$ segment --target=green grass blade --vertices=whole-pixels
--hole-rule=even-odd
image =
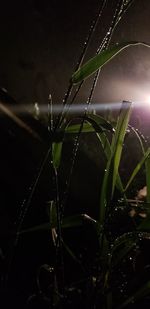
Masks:
[[[105,214],[107,207],[108,206],[110,201],[113,197],[114,191],[116,184],[118,176],[118,170],[120,162],[123,145],[123,143],[125,135],[129,120],[131,109],[131,103],[129,102],[123,102],[122,108],[120,114],[118,118],[116,129],[116,132],[114,133],[111,145],[111,154],[107,163],[106,169],[102,186],[100,199],[100,203],[99,220],[101,225],[103,225],[104,224]],[[118,181],[119,185],[123,188],[120,179]]]
[[[98,134],[100,133],[97,133],[97,136],[101,144],[105,154],[107,160],[109,160],[109,159],[111,155],[111,148],[110,143],[105,133],[106,132],[101,132],[103,133]],[[125,200],[126,198],[124,192],[124,190],[123,185],[121,179],[119,175],[119,173],[118,173],[116,181],[116,186],[118,190],[122,193],[123,193]]]
[[[137,165],[133,171],[124,190],[126,192],[129,187],[137,174],[141,168],[143,164],[144,164],[147,159],[150,161],[149,154],[150,156],[150,147],[145,153],[141,160]],[[147,164],[150,165],[150,162]],[[148,181],[149,183],[149,180]]]
[[[74,134],[78,133],[80,128],[81,124],[73,124],[75,125],[71,125],[66,128],[65,133],[70,134]],[[95,131],[91,124],[86,122],[83,124],[82,133],[88,133],[93,132]]]
[[[82,132],[83,133],[94,132],[103,132],[104,128],[106,130],[113,131],[113,127],[110,122],[106,120],[98,115],[88,114],[88,116],[84,117],[85,118],[81,117],[77,118],[81,121],[85,120],[84,121]],[[72,125],[68,124],[67,125],[65,129],[65,132],[68,133],[78,133],[80,129],[81,124],[76,124]]]
[[[62,226],[62,228],[71,228],[81,226],[84,224],[89,223],[93,225],[94,228],[95,226],[97,230],[97,224],[98,224],[96,220],[95,220],[89,216],[85,214],[79,214],[81,215],[76,215],[67,217],[63,219]],[[54,221],[52,218],[50,222],[42,223],[44,224],[37,225],[33,227],[20,231],[19,234],[22,234],[27,233],[40,231],[45,230],[50,230],[57,227],[56,216],[54,210],[53,208],[54,216]]]
[[[89,121],[92,125],[96,132],[98,132],[97,128],[99,128],[99,127],[109,131],[113,131],[114,129],[110,122],[104,118],[98,115],[94,114],[88,114],[85,118],[85,120]]]
[[[148,44],[142,42],[132,41],[130,42],[126,42],[118,44],[115,45],[111,47],[92,58],[87,62],[72,75],[72,83],[75,84],[76,84],[84,80],[88,77],[94,73],[103,66],[107,63],[119,53],[125,49],[131,46],[142,45],[149,47],[150,47]]]
[[[62,147],[63,143],[61,142],[56,142],[52,144],[52,156],[53,166],[57,169],[59,168],[60,164],[62,151]]]
[[[103,149],[107,160],[110,158],[111,154],[111,148],[110,143],[105,133],[106,132],[101,132],[103,133],[97,133],[97,137]]]
[[[128,125],[131,111],[131,103],[129,102],[123,102],[121,112],[117,123],[116,132],[114,136],[114,140],[112,144],[112,153],[114,153],[113,162],[113,171],[112,190],[112,197],[113,195],[116,183],[117,176],[118,174],[118,170],[120,162],[123,146],[124,139]]]
[[[141,149],[142,153],[145,154],[145,150],[143,140],[142,142],[142,137],[141,133],[138,132],[134,127],[130,126],[128,127],[132,130],[136,137],[139,142]]]
[[[140,288],[131,296],[120,305],[118,305],[120,306],[116,308],[118,309],[122,309],[126,307],[128,305],[134,303],[139,300],[150,294],[150,281],[149,281],[146,283]],[[137,305],[138,307],[138,304]]]
[[[149,178],[150,172],[150,157],[148,156],[145,162],[145,166],[146,178],[147,194],[147,203],[150,203],[150,176]],[[136,130],[132,127],[130,125],[131,130],[133,131],[137,138],[141,147],[141,149],[144,156],[145,154],[145,146],[147,145],[147,141],[144,139],[143,135]]]
[[[100,198],[100,202],[99,219],[100,225],[103,226],[105,218],[105,213],[108,205],[110,201],[111,192],[112,174],[112,156],[111,156],[107,163],[104,176],[101,192]]]

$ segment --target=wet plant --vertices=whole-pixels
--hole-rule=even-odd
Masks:
[[[118,1],[112,22],[94,57],[82,65],[92,35],[102,14],[106,1],[103,1],[96,18],[92,24],[74,73],[72,75],[62,106],[62,113],[54,120],[52,100],[50,96],[48,107],[48,128],[50,139],[50,145],[35,180],[30,188],[29,196],[21,206],[15,239],[15,248],[21,235],[43,230],[49,230],[53,241],[56,261],[54,266],[42,265],[38,271],[37,278],[38,296],[34,295],[28,299],[29,307],[37,296],[39,301],[44,300],[50,307],[59,308],[70,306],[83,306],[87,308],[97,308],[101,307],[105,309],[118,308],[126,308],[144,297],[148,297],[150,282],[146,275],[141,283],[139,278],[141,274],[138,270],[138,263],[141,241],[149,238],[150,226],[149,210],[150,196],[150,181],[148,176],[150,167],[150,149],[140,133],[136,131],[129,125],[132,103],[127,101],[122,101],[116,120],[112,122],[90,111],[90,105],[101,68],[120,52],[131,46],[141,45],[149,47],[145,42],[125,42],[110,46],[111,37],[120,20],[133,1]],[[104,173],[101,186],[99,190],[98,217],[92,218],[87,214],[80,214],[72,216],[65,216],[65,209],[81,135],[91,133],[95,135],[102,151],[102,155],[105,159]],[[54,192],[52,200],[48,202],[49,221],[40,225],[24,229],[22,227],[25,216],[28,211],[43,169],[48,159],[50,161],[53,177]],[[121,171],[121,161],[127,136],[132,130],[141,148],[141,159],[133,169],[126,183],[124,183]],[[91,261],[86,261],[87,246],[83,247],[86,252],[75,252],[65,239],[64,235],[73,228],[79,230],[83,227],[93,235],[96,243]],[[69,110],[86,79],[95,74],[88,98],[81,116],[74,118],[69,118]],[[60,173],[63,156],[63,148],[66,136],[71,136],[74,142],[70,168],[63,192],[60,187]],[[143,202],[137,199],[130,199],[130,189],[138,173],[145,165],[145,169],[147,192],[147,201]],[[65,276],[66,267],[64,257],[64,250],[82,271],[82,275],[77,282],[66,283]],[[48,286],[44,290],[41,278],[43,270],[48,278]],[[125,216],[125,226],[116,225],[116,219],[120,221]],[[145,264],[140,271],[144,273],[149,265]],[[11,267],[13,255],[7,268]],[[136,216],[130,215],[134,209]],[[138,284],[135,288],[135,280]],[[140,216],[141,212],[145,216]]]

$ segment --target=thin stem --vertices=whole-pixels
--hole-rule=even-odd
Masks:
[[[83,118],[74,144],[73,151],[72,163],[71,166],[67,183],[67,186],[64,194],[64,198],[62,204],[62,209],[63,209],[66,202],[70,184],[72,176],[74,166],[77,153],[79,145],[79,141],[80,137],[83,127],[88,108],[91,103],[91,101],[93,97],[94,92],[98,79],[100,71],[101,70],[98,70],[95,75],[88,99],[87,100]],[[114,31],[121,18],[127,9],[128,8],[123,9],[124,0],[120,0],[117,5],[114,16],[108,31],[107,32],[100,46],[97,51],[97,54],[101,52],[103,50],[107,48],[112,37]],[[130,3],[133,2],[133,0],[131,0]],[[79,88],[81,85],[80,83]],[[129,7],[129,2],[128,5]]]
[[[93,20],[88,34],[86,38],[83,46],[82,51],[76,66],[74,72],[79,68],[82,63],[88,48],[93,35],[96,28],[100,19],[104,8],[106,4],[107,0],[103,0],[102,4],[101,4],[95,19]],[[67,102],[71,94],[73,87],[73,85],[71,81],[70,80],[69,86],[66,93],[64,98],[63,101],[63,109],[60,116],[59,115],[58,120],[56,124],[55,129],[58,129],[62,123],[64,119],[64,116],[66,116],[66,108]],[[77,95],[81,87],[78,87],[77,92],[76,90],[76,94],[74,97],[74,99]],[[72,99],[71,104],[72,104],[74,100],[73,101]]]

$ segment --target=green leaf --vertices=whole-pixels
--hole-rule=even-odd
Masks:
[[[111,148],[110,143],[105,133],[106,132],[101,132],[103,133],[98,134],[100,133],[97,133],[97,137],[99,141],[100,142],[107,160],[109,160],[109,159],[111,155]]]
[[[145,162],[146,178],[147,194],[147,203],[150,203],[150,176],[149,178],[150,172],[150,156],[148,156]],[[142,134],[138,131],[133,128],[135,127],[130,126],[131,130],[133,131],[137,138],[141,147],[141,149],[144,156],[145,154],[145,146],[147,146],[147,142]]]
[[[104,129],[109,131],[113,131],[113,127],[110,122],[106,120],[102,117],[98,115],[90,114],[86,115],[88,116],[82,117],[77,118],[81,121],[85,120],[84,121],[83,127],[82,129],[82,133],[94,132],[103,132]],[[81,124],[76,124],[72,125],[68,124],[67,125],[65,129],[65,132],[68,133],[78,133],[80,129]]]
[[[102,134],[97,133],[97,136],[103,148],[105,155],[107,159],[108,161],[111,155],[111,147],[108,139],[105,133],[105,132],[100,133]],[[119,175],[119,173],[118,173],[116,181],[116,186],[119,191],[124,195],[124,199],[126,200],[126,195],[125,197],[123,185],[121,179]]]
[[[79,132],[81,124],[73,124],[75,125],[70,125],[66,128],[65,132],[68,133],[72,134],[76,133],[75,134]],[[86,123],[86,122],[83,124],[82,133],[88,133],[93,132],[95,131],[91,124],[90,123]]]
[[[131,111],[131,102],[123,102],[121,112],[117,123],[116,132],[114,136],[114,140],[112,142],[112,153],[114,153],[113,158],[113,171],[112,190],[112,197],[113,195],[116,183],[117,173],[118,175],[118,170],[120,162],[122,152],[124,139],[128,125]]]
[[[63,143],[61,142],[56,142],[52,144],[52,156],[53,166],[57,169],[59,168],[60,164],[62,151],[62,147]]]
[[[76,84],[84,80],[91,75],[101,68],[119,53],[125,49],[131,46],[141,45],[145,46],[150,47],[148,44],[141,42],[133,41],[129,41],[131,42],[126,42],[114,45],[115,46],[110,47],[106,50],[103,51],[99,54],[92,58],[87,62],[72,75],[72,83],[75,84]]]
[[[143,164],[144,164],[147,159],[149,160],[148,158],[150,154],[150,147],[145,153],[141,160],[137,165],[133,171],[124,190],[126,192],[129,187],[131,184],[133,180],[141,168]],[[148,181],[149,183],[149,180]]]
[[[111,145],[111,149],[109,158],[107,163],[104,177],[101,191],[100,202],[99,220],[101,225],[103,225],[104,224],[105,214],[108,204],[109,205],[110,201],[113,197],[114,191],[116,184],[117,183],[122,191],[123,189],[122,183],[120,178],[118,178],[118,170],[120,162],[123,145],[125,135],[129,120],[131,109],[131,103],[129,102],[123,102],[121,111],[119,116],[118,119],[115,133],[114,133]]]
[[[67,217],[63,219],[62,226],[62,228],[71,228],[81,226],[86,223],[90,223],[91,224],[95,227],[97,227],[98,222],[89,216],[85,214],[79,214],[81,215],[76,215]],[[55,209],[52,210],[54,218],[51,218],[51,222],[47,222],[30,228],[20,231],[19,234],[23,234],[26,233],[39,231],[46,230],[50,230],[57,227],[56,216]]]
[[[142,153],[145,154],[145,150],[142,138],[142,134],[140,132],[130,125],[129,124],[129,128],[132,130],[136,137],[140,145]]]
[[[101,128],[105,129],[109,131],[113,131],[114,129],[110,122],[102,117],[98,115],[94,114],[89,114],[85,117],[85,121],[86,120],[91,123],[96,132],[99,132],[99,128]],[[100,132],[102,131],[101,129]]]

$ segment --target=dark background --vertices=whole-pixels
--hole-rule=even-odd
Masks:
[[[47,103],[48,94],[51,93],[53,98],[53,102],[61,103],[71,75],[74,69],[82,49],[83,44],[88,32],[92,21],[95,17],[101,1],[97,0],[89,0],[75,1],[65,0],[61,1],[49,0],[39,1],[31,0],[21,1],[17,0],[11,1],[1,1],[0,14],[0,85],[7,89],[15,99],[22,103]],[[125,99],[137,101],[145,101],[150,95],[149,87],[150,67],[150,49],[143,47],[133,47],[128,50],[124,51],[105,67],[102,71],[95,94],[94,101],[99,102],[108,101],[112,102]],[[150,42],[149,34],[150,24],[150,4],[149,0],[135,0],[134,2],[122,19],[114,33],[112,39],[112,43],[134,40]],[[91,44],[87,57],[88,58],[94,55],[99,44],[107,31],[111,21],[117,1],[115,0],[108,0],[102,17]],[[82,102],[87,98],[88,90],[88,84],[82,91],[79,97],[79,101]]]

